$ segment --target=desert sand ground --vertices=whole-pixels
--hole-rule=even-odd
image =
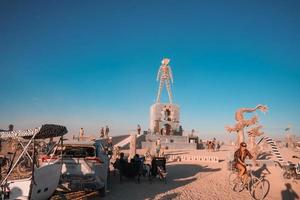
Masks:
[[[233,192],[229,187],[228,177],[230,172],[227,168],[227,159],[232,151],[232,147],[224,145],[219,152],[208,152],[205,150],[185,150],[169,151],[165,153],[188,155],[203,155],[218,156],[221,161],[217,163],[201,162],[194,161],[190,162],[167,162],[167,185],[158,179],[154,179],[152,183],[149,182],[147,178],[142,178],[140,184],[135,183],[133,180],[126,179],[120,184],[118,175],[115,176],[111,175],[109,192],[103,200],[118,200],[122,199],[139,200],[148,199],[146,200],[158,199],[162,200],[173,199],[183,200],[212,199],[214,200],[219,199],[252,199],[246,189],[239,193]],[[270,186],[269,191],[265,199],[269,200],[286,199],[297,199],[297,196],[300,196],[300,181],[296,182],[291,181],[285,182],[281,176],[281,170],[271,162],[267,167],[271,174],[266,175],[266,179],[270,182]],[[300,156],[298,152],[291,151],[284,148],[279,151],[281,151],[285,159],[295,162],[299,162],[300,161],[292,158],[293,154]],[[287,190],[286,183],[291,183],[291,190]],[[251,168],[255,171],[261,167]],[[142,154],[141,149],[137,152]]]

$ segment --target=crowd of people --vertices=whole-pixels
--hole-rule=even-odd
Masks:
[[[213,140],[207,140],[206,145],[207,152],[208,151],[219,151],[219,150],[221,146],[220,141],[217,141],[216,138],[213,138]]]
[[[128,161],[128,158],[126,158],[124,153],[122,152],[120,152],[119,156],[118,156],[113,164],[114,170],[115,168],[114,173],[117,169],[119,171],[120,177],[120,181],[122,181],[122,177],[133,178],[137,177],[137,181],[139,182],[140,175],[141,176],[145,176],[147,172],[147,170],[145,167],[144,162],[145,158],[140,156],[139,154],[135,154],[135,156]]]
[[[108,138],[110,130],[108,126],[106,124],[105,130],[103,126],[100,130],[100,138]]]

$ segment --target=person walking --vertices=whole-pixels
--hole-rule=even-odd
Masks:
[[[105,135],[104,131],[104,127],[102,127],[100,131],[100,138],[104,138],[104,133]]]
[[[108,126],[106,125],[105,133],[105,137],[108,138],[109,132],[110,131]]]
[[[138,123],[137,127],[137,131],[139,136],[141,133],[141,127]]]
[[[80,128],[79,135],[79,141],[83,140],[84,136],[84,129],[82,128]]]

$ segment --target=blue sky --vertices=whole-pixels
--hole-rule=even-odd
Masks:
[[[225,137],[224,126],[234,124],[234,112],[241,107],[253,107],[258,104],[267,104],[270,109],[266,115],[258,114],[267,134],[280,136],[286,126],[291,125],[294,133],[300,135],[300,33],[300,1],[291,1],[152,1],[63,1],[0,1],[0,128],[6,128],[9,123],[14,123],[16,128],[29,128],[38,126],[44,123],[59,123],[67,126],[71,133],[77,133],[80,127],[84,127],[87,133],[96,134],[101,126],[108,124],[116,135],[135,129],[138,123],[147,130],[149,118],[149,107],[155,100],[158,84],[155,80],[158,68],[163,57],[169,57],[174,75],[174,102],[180,105],[182,126],[187,130],[196,129],[202,135],[208,137]],[[167,100],[165,89],[162,99]]]

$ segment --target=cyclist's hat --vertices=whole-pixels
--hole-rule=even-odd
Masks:
[[[242,142],[241,141],[240,146],[245,147],[248,145],[244,142]]]

